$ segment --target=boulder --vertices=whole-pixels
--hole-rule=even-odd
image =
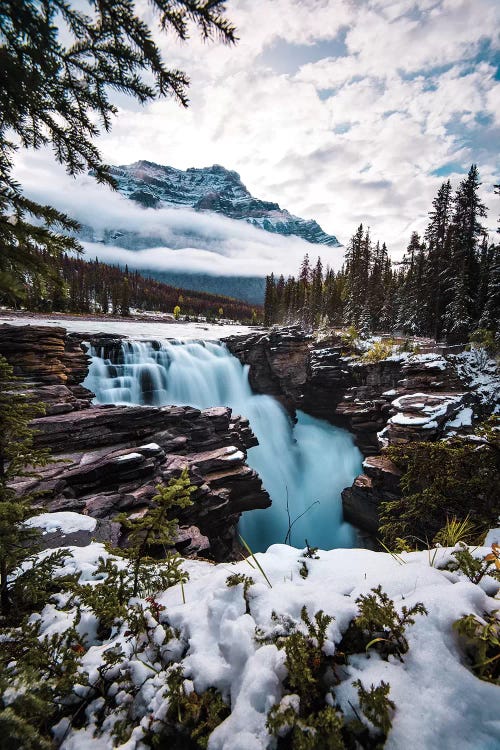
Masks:
[[[202,554],[220,560],[232,555],[236,547],[236,528],[241,512],[252,509],[269,507],[271,501],[258,476],[246,463],[246,448],[257,444],[247,420],[232,416],[230,409],[221,407],[203,410],[187,407],[94,406],[87,409],[42,417],[33,422],[37,430],[35,446],[49,448],[56,462],[42,468],[37,478],[21,478],[12,485],[19,491],[43,492],[44,503],[49,511],[74,511],[99,519],[118,545],[126,544],[126,538],[116,534],[113,518],[120,512],[141,513],[151,504],[159,483],[167,483],[187,468],[195,490],[192,506],[174,511],[181,528],[190,529],[190,541],[185,533],[176,544],[186,554]],[[56,543],[60,537],[55,536],[50,538]],[[86,543],[82,536],[78,544]]]

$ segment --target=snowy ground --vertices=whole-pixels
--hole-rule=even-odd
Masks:
[[[200,561],[185,561],[190,578],[183,591],[178,585],[156,596],[164,607],[158,624],[153,620],[151,642],[162,643],[167,625],[177,628],[180,636],[167,644],[171,657],[183,663],[186,691],[216,687],[231,707],[231,715],[211,733],[207,750],[264,750],[277,746],[265,727],[270,708],[281,701],[286,673],[284,652],[272,644],[263,645],[255,639],[256,626],[269,635],[277,627],[271,616],[273,611],[299,622],[301,609],[304,605],[311,617],[320,609],[334,618],[328,628],[324,652],[333,655],[349,623],[357,613],[356,598],[380,584],[399,610],[423,601],[429,615],[418,615],[406,632],[409,648],[402,661],[392,656],[384,662],[374,648],[351,658],[346,677],[335,690],[335,699],[347,717],[352,715],[358,696],[352,682],[359,678],[366,688],[383,680],[390,684],[390,697],[396,705],[386,745],[387,750],[497,750],[500,746],[500,687],[477,678],[466,666],[464,653],[452,623],[469,612],[479,616],[498,608],[498,583],[487,576],[476,586],[462,574],[441,570],[453,550],[439,549],[429,552],[403,553],[400,557],[359,549],[319,551],[319,559],[306,559],[308,577],[299,575],[304,552],[288,546],[276,545],[256,556],[269,581],[269,585],[252,560],[216,565]],[[143,718],[127,742],[115,745],[109,721],[103,734],[93,731],[93,711],[99,711],[99,701],[88,706],[89,727],[68,732],[62,744],[63,750],[142,750],[143,728],[165,715],[169,699],[165,689],[167,669],[160,667],[150,648],[127,637],[126,624],[117,627],[106,642],[97,641],[95,618],[89,613],[76,625],[85,647],[81,668],[93,682],[105,651],[118,644],[125,652],[121,672],[128,669],[139,692],[133,700]],[[108,556],[102,544],[93,544],[84,548],[70,548],[61,573],[81,572],[81,580],[91,582],[99,556]],[[42,635],[60,632],[72,621],[72,613],[49,603],[42,612]],[[236,572],[252,577],[255,582],[248,591],[249,613],[246,609],[242,583],[229,588],[225,580]],[[475,556],[483,556],[492,550],[485,548],[474,550]]]
[[[64,327],[70,332],[95,334],[102,333],[123,335],[135,340],[195,339],[208,340],[217,340],[232,335],[249,333],[256,329],[240,325],[216,325],[205,323],[183,323],[143,321],[115,320],[107,320],[88,318],[77,319],[67,318],[55,318],[38,316],[28,317],[0,315],[0,324],[5,323],[22,326],[29,325],[37,326],[42,325]]]

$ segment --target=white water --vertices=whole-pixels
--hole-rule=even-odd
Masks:
[[[342,521],[340,490],[350,485],[361,469],[361,455],[348,432],[300,412],[295,427],[282,407],[273,397],[253,393],[248,382],[248,370],[220,343],[192,341],[187,343],[171,342],[153,345],[147,342],[123,342],[123,364],[113,364],[94,353],[89,373],[84,385],[94,392],[98,403],[168,405],[191,405],[202,409],[214,406],[230,406],[234,412],[248,418],[260,445],[248,451],[248,462],[259,474],[272,499],[271,508],[244,513],[239,529],[254,551],[265,551],[270,544],[284,541],[288,531],[287,497],[291,521],[306,511],[304,516],[294,524],[291,533],[291,543],[302,548],[307,540],[310,545],[325,549],[353,546],[355,534],[351,526]]]

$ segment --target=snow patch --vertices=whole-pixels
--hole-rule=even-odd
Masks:
[[[131,461],[144,460],[144,456],[141,454],[136,452],[132,452],[125,455],[120,456],[116,458],[116,462],[124,462]]]
[[[335,690],[335,696],[347,716],[358,700],[351,682],[359,678],[365,687],[385,681],[390,684],[390,697],[397,705],[385,747],[391,750],[413,747],[423,750],[455,750],[459,747],[489,749],[500,747],[500,726],[498,710],[498,687],[480,680],[467,668],[452,624],[466,613],[481,615],[496,608],[499,603],[460,574],[439,570],[449,560],[454,549],[438,548],[432,557],[428,552],[402,553],[399,560],[388,554],[359,549],[340,549],[318,552],[319,559],[307,559],[308,575],[304,580],[299,574],[303,551],[284,545],[273,545],[265,552],[256,555],[273,588],[245,561],[216,565],[194,560],[183,563],[191,578],[183,587],[175,586],[158,595],[157,600],[165,606],[165,620],[180,632],[180,638],[188,647],[184,659],[182,646],[178,650],[188,689],[200,692],[211,686],[218,689],[231,706],[231,715],[209,736],[209,750],[268,750],[276,745],[266,730],[267,713],[273,705],[294,706],[295,696],[282,697],[286,655],[273,644],[263,644],[255,639],[255,629],[271,635],[277,624],[272,619],[273,610],[299,623],[303,605],[311,616],[320,609],[335,618],[328,628],[326,648],[332,654],[357,611],[356,598],[380,584],[398,609],[423,601],[429,616],[419,616],[406,632],[409,648],[402,664],[397,660],[382,661],[376,654],[360,654],[350,660],[346,678]],[[137,655],[122,634],[115,631],[105,642],[89,639],[81,667],[93,678],[106,650],[116,645],[126,652],[124,668],[128,668],[137,687],[136,706],[143,706],[145,721],[165,716],[165,683],[154,670],[143,667],[148,652]],[[109,557],[101,543],[84,548],[70,548],[63,572],[81,571],[81,580],[89,580],[100,556]],[[92,717],[86,730],[70,730],[63,743],[63,750],[115,747],[109,732],[94,735]],[[59,632],[73,623],[74,611],[57,612],[49,605],[41,613],[43,632]],[[249,613],[246,609],[242,585],[227,587],[226,582],[229,573],[251,575],[255,582],[248,591]],[[142,731],[138,726],[123,748],[141,750]],[[470,550],[477,558],[490,552],[488,547]],[[170,641],[169,648],[175,649],[177,641]],[[157,627],[160,641],[162,625]]]
[[[473,409],[469,407],[466,407],[457,414],[454,419],[449,421],[446,426],[452,428],[457,428],[472,425]]]
[[[498,528],[490,529],[487,534],[485,539],[484,546],[486,547],[490,546],[495,543],[500,545],[500,527]]]
[[[25,521],[25,525],[30,527],[43,529],[44,534],[57,531],[60,531],[65,534],[70,534],[82,531],[93,532],[97,524],[97,520],[89,516],[80,514],[75,512],[65,511],[67,512],[61,512],[45,513],[31,517]]]

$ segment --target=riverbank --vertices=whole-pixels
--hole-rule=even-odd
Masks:
[[[219,324],[196,322],[176,321],[171,315],[133,315],[126,318],[108,315],[77,315],[61,313],[47,314],[0,310],[0,326],[5,323],[18,326],[62,326],[70,333],[95,335],[100,333],[142,340],[189,339],[215,340],[231,335],[243,335],[263,329],[225,322]]]

